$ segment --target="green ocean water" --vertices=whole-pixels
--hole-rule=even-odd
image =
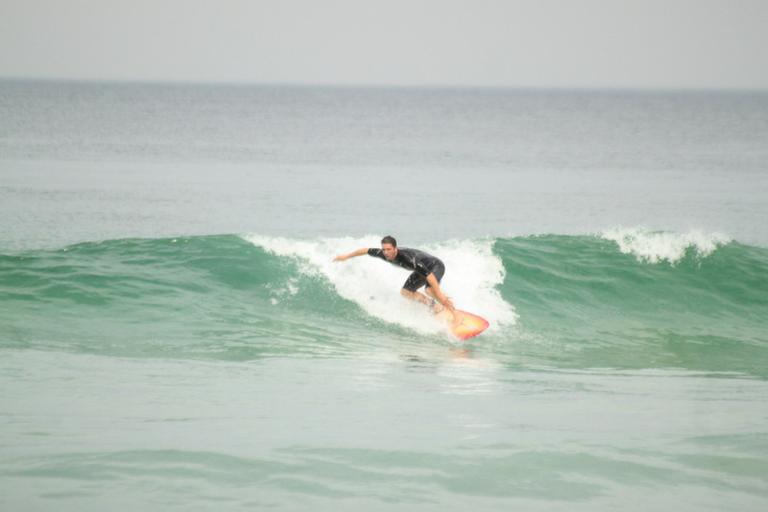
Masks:
[[[341,510],[723,511],[762,511],[768,508],[768,201],[768,96],[764,93],[358,89],[0,81],[0,511]],[[457,342],[422,306],[405,301],[398,292],[408,273],[371,257],[333,263],[334,255],[377,244],[386,233],[447,263],[442,286],[458,306],[488,318],[490,329],[468,343]]]

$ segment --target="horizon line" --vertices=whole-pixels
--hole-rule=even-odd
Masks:
[[[383,90],[388,89],[401,90],[486,91],[531,92],[535,91],[548,92],[596,92],[659,93],[768,93],[768,87],[761,88],[757,87],[685,86],[633,86],[603,85],[585,86],[581,85],[563,86],[543,85],[453,84],[410,84],[406,83],[394,84],[386,84],[369,82],[349,83],[326,82],[276,81],[244,81],[210,80],[93,78],[12,76],[0,75],[0,82],[35,83],[58,83],[92,85],[102,84],[121,85],[231,87],[248,87],[310,89],[336,89]]]

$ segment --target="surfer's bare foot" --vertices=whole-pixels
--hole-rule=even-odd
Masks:
[[[462,324],[463,320],[463,315],[459,312],[454,310],[453,314],[452,325],[453,327],[457,327],[458,325]]]

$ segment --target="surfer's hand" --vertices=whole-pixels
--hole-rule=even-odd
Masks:
[[[444,301],[443,302],[443,306],[449,310],[449,311],[453,312],[455,311],[455,307],[451,299],[447,297],[446,297]]]

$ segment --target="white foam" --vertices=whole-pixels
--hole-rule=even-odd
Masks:
[[[294,277],[289,278],[284,287],[273,287],[272,285],[268,285],[272,295],[270,301],[272,305],[277,305],[285,298],[295,296],[299,292],[298,283],[298,279]]]
[[[350,252],[361,247],[379,247],[380,236],[356,238],[326,238],[315,240],[301,240],[248,234],[244,239],[276,255],[294,258],[298,261],[300,272],[310,275],[322,275],[330,281],[342,297],[356,303],[369,314],[386,322],[397,324],[425,333],[437,333],[445,330],[445,325],[430,315],[422,305],[403,298],[399,291],[409,274],[406,270],[367,256],[353,258],[343,262],[332,262],[334,256]],[[417,246],[419,248],[437,256],[445,262],[447,270],[441,284],[444,292],[451,297],[458,308],[479,314],[488,320],[493,330],[504,324],[515,324],[516,316],[513,306],[504,301],[495,287],[503,282],[504,270],[501,260],[492,253],[492,241],[470,241],[464,240]]]
[[[689,248],[695,251],[697,257],[706,257],[716,250],[718,246],[726,244],[731,241],[730,237],[720,233],[706,233],[697,230],[693,230],[686,233],[678,233],[651,231],[641,227],[632,228],[617,228],[604,231],[600,236],[604,239],[614,241],[618,246],[621,252],[625,254],[634,254],[638,261],[650,263],[657,263],[666,261],[673,265],[684,257]]]

